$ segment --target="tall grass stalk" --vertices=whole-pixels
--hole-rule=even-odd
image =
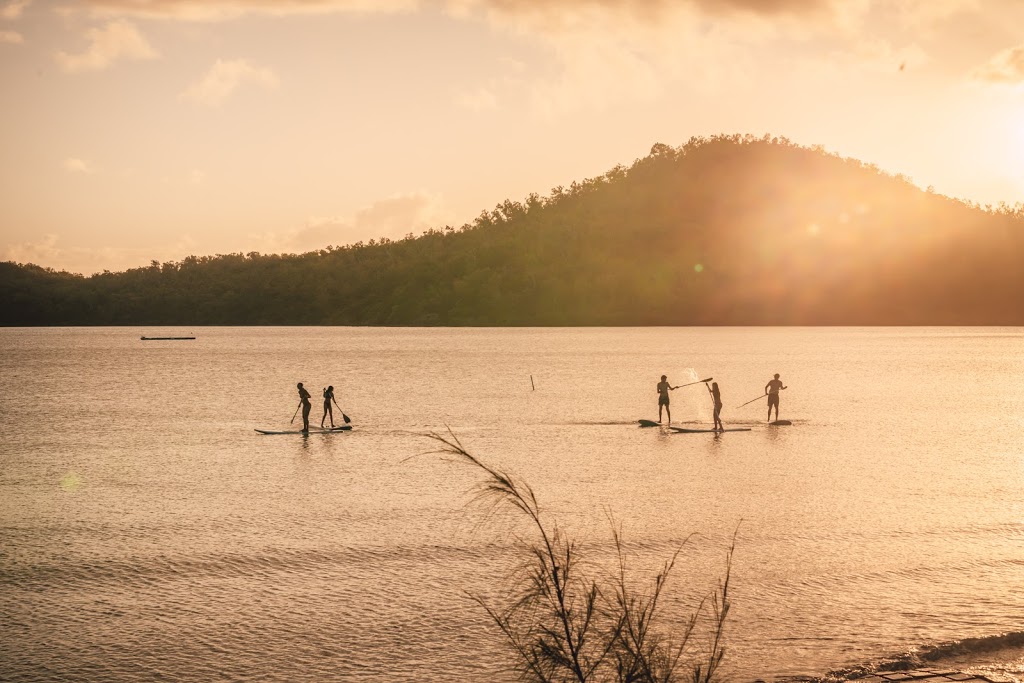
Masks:
[[[615,574],[599,579],[587,578],[579,568],[583,560],[583,549],[543,514],[533,490],[524,480],[481,461],[466,450],[451,430],[445,435],[434,433],[427,435],[438,444],[437,452],[476,469],[484,478],[475,488],[474,501],[489,503],[493,510],[504,509],[525,517],[532,534],[524,539],[524,570],[505,601],[499,606],[479,595],[470,595],[496,624],[511,651],[521,680],[539,683],[589,682],[652,683],[713,683],[724,655],[724,629],[729,609],[729,585],[736,534],[726,556],[725,572],[714,592],[699,603],[687,621],[672,632],[662,624],[660,605],[669,578],[688,538],[663,563],[650,584],[639,590],[630,578],[622,527],[610,518],[617,563]],[[695,643],[706,627],[705,644]],[[703,614],[708,625],[698,629]]]

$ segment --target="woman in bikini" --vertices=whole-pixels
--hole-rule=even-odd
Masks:
[[[330,416],[331,429],[334,429],[332,401],[333,401],[334,405],[338,405],[335,398],[333,386],[329,386],[323,390],[324,406],[324,413],[321,422],[321,428],[324,428],[324,421]]]

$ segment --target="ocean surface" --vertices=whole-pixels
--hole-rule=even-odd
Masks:
[[[480,459],[516,473],[532,486],[547,518],[576,539],[598,572],[611,547],[610,518],[621,524],[638,582],[687,539],[663,603],[665,626],[676,629],[719,582],[732,536],[737,533],[723,675],[731,681],[778,680],[920,656],[1024,679],[1024,385],[1024,330],[1017,328],[709,328],[593,329],[89,328],[0,329],[0,681],[514,681],[502,638],[471,595],[500,604],[521,558],[519,521],[473,501],[478,472],[435,454],[426,433],[450,430]],[[664,373],[674,385],[711,376],[722,386],[725,423],[752,431],[687,435],[636,426],[638,418],[657,419],[656,383]],[[331,383],[354,428],[350,433],[261,436],[254,429],[289,429],[301,380],[314,395],[313,424],[320,424],[322,388]],[[711,401],[703,384],[672,392],[673,423],[711,426]],[[781,415],[792,426],[767,427],[764,400],[736,408],[759,395],[774,372],[782,377]],[[190,334],[196,341],[140,341],[140,335]]]

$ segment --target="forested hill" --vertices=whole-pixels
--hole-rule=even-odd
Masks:
[[[762,324],[1024,324],[1024,208],[985,209],[922,190],[871,165],[795,145],[783,139],[732,136],[693,140],[679,148],[656,144],[649,156],[595,178],[518,202],[509,200],[458,229],[448,227],[398,241],[372,241],[295,256],[237,254],[202,257],[88,277],[10,263],[0,264],[0,325],[241,325],[274,324],[377,325],[735,325]]]

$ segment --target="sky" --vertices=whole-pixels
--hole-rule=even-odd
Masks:
[[[218,253],[301,252],[465,223],[501,202],[594,176],[648,154],[654,143],[681,145],[693,136],[738,133],[777,135],[868,162],[944,194],[984,204],[1024,202],[1024,0],[0,0],[0,259],[89,274]]]

